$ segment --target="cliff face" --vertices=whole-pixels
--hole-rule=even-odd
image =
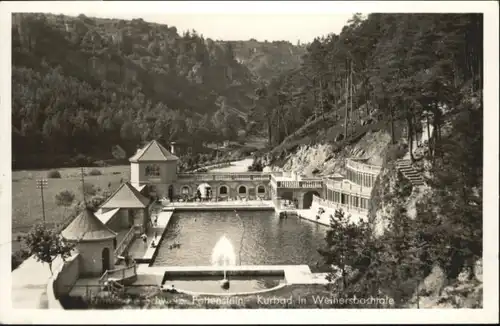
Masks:
[[[369,132],[365,135],[357,142],[346,146],[339,151],[335,151],[335,147],[331,144],[327,144],[321,143],[309,146],[305,145],[298,148],[296,152],[290,154],[284,159],[284,163],[281,167],[275,166],[270,167],[272,170],[295,171],[301,174],[321,176],[327,176],[336,173],[345,173],[344,167],[346,158],[368,158],[367,164],[382,165],[382,156],[386,148],[390,141],[390,135],[384,131],[377,131],[375,132]]]
[[[414,294],[404,308],[416,309],[414,308],[434,308],[438,309],[453,308],[466,308],[471,309],[483,307],[483,289],[482,266],[482,258],[476,261],[472,270],[462,270],[457,279],[452,281],[447,280],[443,269],[437,265],[434,266],[431,272],[419,285]]]
[[[289,42],[284,41],[262,42],[252,39],[247,41],[233,41],[219,42],[222,44],[230,43],[234,51],[236,60],[241,64],[247,67],[255,76],[261,80],[268,82],[274,77],[278,76],[284,72],[298,68],[302,61],[302,57],[306,52],[306,46],[294,45]]]

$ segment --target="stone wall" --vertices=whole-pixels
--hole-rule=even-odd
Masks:
[[[47,300],[49,309],[63,309],[59,301],[60,297],[68,294],[78,279],[80,275],[80,263],[81,257],[79,254],[75,254],[60,265],[58,269],[54,271],[54,272],[47,285]]]

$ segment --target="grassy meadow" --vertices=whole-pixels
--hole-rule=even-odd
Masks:
[[[13,171],[12,176],[12,250],[13,252],[20,248],[20,244],[16,241],[17,235],[25,233],[35,224],[43,221],[41,193],[36,184],[36,180],[43,178],[47,180],[47,186],[44,190],[45,214],[47,224],[52,225],[62,222],[69,213],[71,208],[57,206],[55,196],[63,190],[69,190],[75,194],[75,199],[74,204],[83,200],[81,189],[81,172],[80,168],[61,168],[53,170],[59,171],[61,175],[60,179],[56,178],[52,179],[47,177],[48,170],[31,170]],[[116,190],[120,183],[120,180],[127,181],[130,177],[130,165],[90,168],[84,168],[85,178],[84,176],[85,183],[92,183],[96,188]],[[93,176],[88,174],[92,169],[97,169],[101,171],[102,175]]]

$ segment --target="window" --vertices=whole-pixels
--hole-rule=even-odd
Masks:
[[[264,194],[266,192],[265,187],[261,185],[261,187],[260,185],[257,189],[257,192],[260,194]]]
[[[336,191],[334,191],[333,194],[334,202],[338,202],[336,203],[340,202],[340,193]]]
[[[183,186],[181,190],[181,194],[184,195],[189,195],[190,190],[188,186]]]
[[[228,188],[225,186],[221,186],[219,189],[219,194],[222,195],[227,195],[228,193]]]
[[[368,200],[365,198],[361,198],[361,208],[366,209],[368,208]]]
[[[353,206],[355,207],[359,207],[359,197],[355,196],[354,198],[353,196]]]
[[[158,165],[154,164],[152,165],[150,165],[146,166],[145,171],[146,176],[151,177],[159,177],[160,175],[160,168]]]
[[[241,194],[246,194],[247,191],[245,186],[240,186],[238,189],[238,193]]]

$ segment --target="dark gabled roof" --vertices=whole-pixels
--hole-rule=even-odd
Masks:
[[[143,195],[134,187],[128,182],[124,182],[101,206],[101,208],[147,208],[150,200]]]
[[[128,160],[131,162],[147,162],[162,161],[160,162],[169,161],[176,161],[180,159],[171,153],[166,149],[158,142],[154,139],[145,146],[137,151],[135,155],[134,155]]]
[[[61,233],[64,238],[68,240],[83,241],[94,241],[101,240],[112,239],[116,237],[116,233],[110,229],[99,220],[89,208],[85,208],[84,211],[79,214]]]

